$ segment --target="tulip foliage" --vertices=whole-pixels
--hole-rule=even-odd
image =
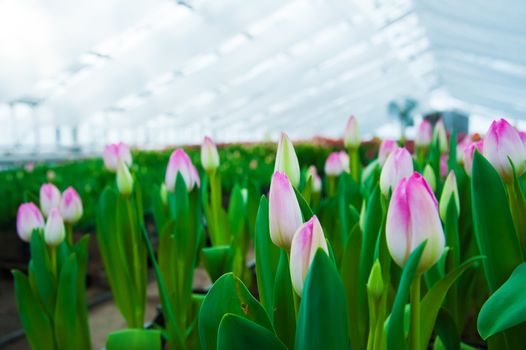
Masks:
[[[199,171],[182,148],[173,152],[167,164],[164,180],[151,188],[142,188],[134,172],[128,146],[123,144],[109,145],[103,154],[106,168],[115,174],[115,182],[101,194],[97,218],[97,239],[113,296],[129,328],[109,334],[107,348],[240,349],[462,349],[487,346],[491,349],[518,349],[525,343],[526,300],[523,286],[526,281],[526,174],[526,154],[521,133],[504,120],[494,122],[483,140],[457,137],[454,131],[448,135],[444,122],[423,121],[413,144],[386,139],[380,146],[378,158],[365,165],[360,158],[361,143],[357,119],[351,116],[345,129],[344,150],[332,152],[326,160],[322,175],[314,165],[301,163],[287,134],[281,133],[269,186],[261,193],[259,184],[251,177],[235,184],[227,197],[223,186],[220,153],[211,138],[205,138],[201,148],[201,166]],[[41,346],[35,334],[41,334],[42,348],[86,347],[85,309],[80,309],[84,302],[85,238],[73,246],[64,231],[76,207],[68,200],[70,211],[62,216],[60,192],[49,184],[41,189],[41,208],[47,218],[47,224],[36,205],[24,204],[19,211],[18,230],[21,239],[30,241],[32,257],[28,276],[14,272],[21,319],[32,346]],[[161,303],[162,321],[153,325],[154,329],[143,329],[148,262],[154,271]],[[213,285],[206,291],[194,290],[194,272],[201,267],[207,272]],[[144,219],[143,193],[152,197],[153,226]],[[65,302],[77,305],[77,310],[62,309]],[[67,335],[56,330],[71,327]]]

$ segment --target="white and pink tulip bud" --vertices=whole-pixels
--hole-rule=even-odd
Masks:
[[[216,170],[219,166],[220,162],[218,151],[216,146],[213,140],[206,135],[201,146],[201,163],[203,168],[207,171],[212,171]]]
[[[442,119],[439,119],[435,125],[433,137],[437,139],[438,141],[439,149],[441,154],[443,154],[447,152],[448,148],[448,142],[446,129],[444,123]]]
[[[393,259],[400,267],[404,267],[411,253],[423,242],[427,242],[417,269],[419,273],[425,272],[439,260],[443,252],[445,243],[444,234],[439,215],[436,197],[423,177],[415,172],[411,177],[402,179],[395,189],[389,204],[386,222],[386,237],[388,249]]]
[[[289,250],[293,236],[296,231],[303,223],[301,211],[296,196],[295,192],[286,174],[279,172],[275,172],[271,181],[269,196],[269,226],[271,239],[276,246]]]
[[[299,227],[295,233],[292,241],[290,257],[290,270],[293,288],[301,298],[303,290],[304,282],[311,264],[317,251],[321,248],[328,256],[329,254],[327,243],[320,223],[315,214],[311,219]]]
[[[464,168],[468,176],[471,176],[472,172],[472,167],[474,155],[475,150],[478,150],[479,153],[483,154],[484,141],[482,140],[478,140],[480,141],[475,141],[468,144],[464,150],[463,160],[464,166]]]
[[[428,183],[433,192],[436,191],[436,176],[434,171],[432,167],[428,164],[427,164],[424,169],[423,174],[424,177]]]
[[[497,121],[493,121],[484,139],[484,147],[483,151],[484,155],[506,182],[513,180],[513,170],[509,160],[513,163],[516,172],[518,176],[522,175],[525,170],[525,147],[517,130],[504,119]]]
[[[380,145],[378,155],[378,163],[382,166],[383,166],[388,157],[392,152],[398,148],[397,142],[394,140],[383,140],[381,144]]]
[[[350,116],[346,124],[344,135],[344,143],[345,147],[350,148],[357,148],[360,146],[361,140],[360,136],[360,132],[357,120],[354,116]]]
[[[133,182],[134,184],[133,178],[127,166],[123,161],[119,160],[118,163],[118,167],[116,180],[117,186],[119,193],[125,196],[131,195],[133,188]]]
[[[33,203],[24,203],[19,206],[17,214],[17,220],[16,224],[17,228],[17,232],[20,238],[24,241],[29,242],[31,238],[32,233],[34,229],[44,229],[44,219],[40,211],[37,206]]]
[[[63,192],[60,205],[60,212],[63,219],[65,223],[73,224],[79,221],[83,214],[83,207],[82,202],[80,197],[76,191],[73,187],[69,187]]]
[[[340,176],[344,172],[349,173],[349,158],[346,152],[341,151],[339,152],[332,152],[328,157],[325,163],[324,170],[327,176],[333,176],[335,177]]]
[[[338,153],[342,167],[343,172],[350,173],[350,162],[349,155],[344,151],[343,151],[338,152]]]
[[[103,158],[104,164],[107,170],[114,172],[116,172],[118,168],[118,164],[119,160],[123,161],[127,166],[131,166],[132,162],[132,158],[130,149],[128,145],[121,142],[122,143],[110,144],[105,146],[103,154]]]
[[[466,136],[457,144],[456,151],[456,160],[458,164],[463,165],[464,161],[464,152],[466,148],[471,142],[469,137],[467,136]]]
[[[292,185],[297,188],[299,186],[300,178],[300,168],[298,159],[293,145],[286,133],[282,132],[280,135],[276,157],[275,163],[274,172],[280,172],[285,173],[288,177]]]
[[[415,145],[418,147],[429,147],[432,141],[433,135],[433,128],[430,122],[426,119],[424,119],[420,124],[417,131],[415,138]]]
[[[53,208],[50,212],[47,221],[44,232],[44,239],[47,245],[52,246],[57,246],[64,241],[66,235],[65,230],[64,222],[62,217],[58,208]]]
[[[43,184],[40,189],[40,208],[44,216],[47,217],[53,208],[58,208],[60,204],[61,197],[61,193],[59,189],[54,185],[49,183],[47,184]]]
[[[177,149],[171,154],[166,171],[165,178],[165,183],[167,190],[172,192],[175,190],[175,186],[178,172],[180,173],[184,181],[189,192],[197,185],[199,188],[200,182],[198,173],[185,151],[181,149]]]
[[[446,179],[442,193],[440,197],[439,206],[439,212],[441,218],[445,223],[448,206],[451,198],[454,198],[454,202],[456,206],[457,212],[457,219],[460,212],[460,203],[458,190],[456,178],[455,174],[453,170],[451,170],[448,175]]]
[[[307,179],[312,177],[312,192],[317,193],[321,192],[322,188],[322,184],[320,176],[318,175],[316,167],[312,165],[308,168],[307,173]]]
[[[405,148],[397,147],[388,157],[382,169],[380,177],[380,188],[382,193],[387,197],[389,194],[403,178],[411,176],[413,173],[413,161],[410,153]]]

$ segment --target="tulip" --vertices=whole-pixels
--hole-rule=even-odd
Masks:
[[[216,170],[220,163],[219,156],[216,145],[210,137],[205,136],[201,148],[201,162],[202,166],[207,172]]]
[[[349,155],[344,151],[339,151],[338,154],[341,164],[343,172],[350,173],[349,160]]]
[[[343,151],[339,152],[332,152],[328,157],[325,163],[324,170],[327,176],[332,176],[337,177],[343,172],[349,172],[349,159],[347,154]]]
[[[442,120],[440,119],[435,125],[434,133],[434,137],[437,138],[440,152],[442,154],[447,152],[448,148],[448,142],[446,130],[445,126]]]
[[[464,151],[466,147],[470,144],[470,140],[469,137],[465,136],[457,145],[456,150],[456,160],[458,164],[462,165],[464,162]]]
[[[286,174],[279,172],[275,172],[271,181],[269,196],[269,222],[271,239],[275,245],[288,250],[291,244],[293,235],[296,231],[303,223],[301,211],[293,188]]]
[[[380,262],[379,260],[376,260],[372,266],[371,270],[367,284],[367,290],[369,294],[374,300],[378,300],[382,297],[384,290],[384,284],[382,276],[382,272]]]
[[[485,141],[481,140],[480,141],[470,142],[472,143],[468,144],[464,150],[463,160],[464,166],[464,168],[468,176],[471,176],[472,172],[472,166],[474,154],[475,150],[478,150],[482,155],[483,151],[484,142]]]
[[[300,180],[300,168],[297,156],[292,143],[286,134],[283,131],[280,135],[275,163],[274,172],[281,172],[286,174],[294,187],[298,187]]]
[[[315,215],[311,219],[299,227],[292,240],[290,258],[290,269],[292,284],[295,291],[300,297],[302,296],[304,281],[310,266],[318,249],[323,249],[327,255],[329,255],[328,248],[322,228],[319,221]]]
[[[317,193],[321,192],[322,186],[321,179],[317,172],[316,166],[312,165],[308,168],[307,173],[307,179],[311,178],[312,184],[312,191],[313,193]]]
[[[361,142],[360,135],[359,127],[356,119],[354,116],[350,116],[346,124],[344,136],[344,143],[345,147],[350,148],[358,148]]]
[[[430,144],[432,140],[433,135],[433,131],[431,123],[426,119],[424,119],[419,126],[418,129],[417,133],[415,137],[415,145],[418,147],[429,147]]]
[[[66,235],[65,230],[64,222],[62,217],[58,208],[53,208],[50,212],[45,228],[44,233],[44,238],[46,243],[50,246],[57,246],[64,241]]]
[[[423,273],[436,263],[440,258],[444,249],[445,241],[443,229],[439,217],[437,200],[424,178],[419,173],[415,173],[409,177],[402,179],[395,189],[390,201],[386,221],[386,237],[388,249],[393,259],[400,267],[404,266],[411,253],[423,242],[428,240],[418,266],[418,272]]]
[[[118,163],[118,168],[116,180],[117,184],[117,187],[121,195],[128,196],[132,194],[133,188],[133,179],[127,166],[123,161],[119,160]]]
[[[19,206],[17,214],[17,220],[16,224],[17,228],[17,232],[20,238],[24,241],[29,242],[31,238],[32,233],[34,229],[44,229],[44,219],[40,211],[37,206],[33,203],[24,203]]]
[[[430,165],[428,164],[427,164],[424,169],[423,175],[433,192],[436,190],[436,176],[434,171]]]
[[[384,140],[380,145],[378,155],[378,163],[382,166],[383,166],[387,158],[392,152],[398,148],[396,141],[392,140]]]
[[[59,206],[61,198],[61,193],[58,188],[54,185],[50,183],[46,184],[43,184],[40,189],[40,207],[44,216],[47,217],[52,208],[56,208]]]
[[[518,131],[503,118],[498,121],[493,121],[484,139],[484,144],[483,151],[484,155],[506,182],[510,182],[513,177],[513,170],[509,160],[513,163],[518,177],[525,172],[525,149]]]
[[[168,191],[174,191],[176,182],[177,174],[180,173],[184,181],[189,192],[197,185],[199,188],[199,177],[197,171],[185,151],[181,149],[177,149],[171,154],[166,171],[165,180],[165,184]]]
[[[59,208],[61,215],[65,223],[73,224],[77,222],[82,217],[83,213],[83,207],[82,202],[80,197],[73,187],[69,187],[63,192]]]
[[[445,182],[440,199],[439,204],[439,210],[440,216],[445,223],[447,211],[450,200],[453,198],[456,206],[457,212],[457,219],[460,211],[460,203],[458,190],[455,173],[452,169],[448,175]]]
[[[439,167],[440,177],[445,177],[448,173],[448,164],[449,154],[447,153],[440,155],[440,163]]]
[[[397,147],[388,157],[382,169],[380,177],[380,188],[383,194],[387,197],[389,194],[402,179],[410,176],[413,172],[413,163],[411,155],[405,148]]]
[[[124,162],[129,167],[132,163],[132,158],[129,146],[123,142],[116,144],[109,144],[105,146],[103,154],[104,165],[109,171],[116,172],[118,168],[118,161],[120,160]]]

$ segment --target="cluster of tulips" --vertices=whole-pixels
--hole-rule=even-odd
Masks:
[[[383,140],[376,160],[364,167],[359,160],[360,134],[356,119],[352,116],[346,124],[344,142],[347,149],[330,154],[325,163],[323,179],[314,166],[300,165],[291,141],[284,132],[280,136],[268,198],[249,180],[234,186],[225,209],[219,168],[220,158],[214,142],[206,136],[201,147],[201,172],[182,149],[175,150],[169,159],[164,180],[152,188],[142,188],[129,168],[133,161],[127,144],[108,145],[104,151],[104,166],[116,175],[116,181],[102,192],[97,211],[97,242],[115,302],[129,328],[108,334],[107,349],[367,349],[471,349],[485,339],[490,349],[518,349],[526,342],[526,300],[523,290],[526,279],[526,201],[524,196],[526,161],[526,137],[503,119],[493,122],[483,140],[466,136],[459,143],[454,132],[448,136],[441,120],[434,127],[426,119],[420,124],[414,143],[414,155],[396,140]],[[74,243],[70,227],[82,214],[82,204],[71,188],[62,194],[50,183],[41,188],[40,205],[48,224],[34,203],[21,204],[17,222],[19,236],[32,244],[28,276],[14,271],[18,307],[27,338],[34,349],[90,349],[85,296],[86,238]],[[161,304],[162,321],[144,328],[148,259],[154,269]],[[157,243],[155,252],[146,228],[141,198],[150,194]],[[193,289],[194,270],[204,266],[213,283],[205,295]],[[247,259],[253,249],[255,256],[255,273]]]

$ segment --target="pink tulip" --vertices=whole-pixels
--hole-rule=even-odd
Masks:
[[[184,181],[189,192],[197,185],[199,188],[200,182],[198,173],[185,151],[181,149],[177,149],[171,154],[166,171],[165,180],[166,187],[168,191],[174,191],[176,182],[177,174],[180,173]]]
[[[513,164],[518,176],[522,175],[525,170],[525,147],[522,142],[519,132],[504,119],[497,121],[493,121],[484,139],[484,155],[502,177],[505,182],[510,181],[513,177],[513,171],[510,163],[510,159]]]
[[[282,248],[289,249],[292,241],[293,236],[296,231],[303,223],[301,211],[293,188],[286,174],[279,172],[275,172],[271,181],[269,196],[269,214],[270,236],[274,244]]]
[[[411,176],[413,173],[413,163],[411,155],[405,148],[397,147],[387,158],[381,172],[380,179],[380,188],[383,194],[387,197],[389,194],[403,178]]]
[[[440,155],[440,167],[439,172],[440,170],[440,175],[442,178],[447,176],[448,172],[448,166],[449,154],[447,153]]]
[[[17,232],[20,238],[28,243],[31,239],[31,235],[34,229],[44,229],[44,219],[40,211],[37,206],[33,203],[24,203],[19,206],[17,214],[17,220],[16,224],[17,228]]]
[[[54,185],[50,183],[46,184],[43,184],[40,189],[40,208],[44,216],[47,217],[52,208],[59,208],[61,197],[61,193],[58,188]]]
[[[83,207],[82,202],[80,197],[76,191],[73,187],[69,187],[63,192],[60,205],[60,212],[63,219],[65,223],[73,224],[77,222],[82,217],[83,213]]]
[[[378,155],[378,163],[382,166],[383,166],[388,157],[392,152],[398,148],[397,142],[393,140],[383,140],[381,144],[380,145]]]
[[[464,161],[464,152],[466,148],[471,142],[469,137],[467,136],[466,136],[457,144],[456,151],[456,159],[457,163],[462,165]]]
[[[426,119],[424,119],[419,126],[415,138],[415,145],[418,147],[427,147],[431,144],[433,132],[433,129],[431,123]]]
[[[332,152],[328,157],[325,164],[324,170],[327,176],[338,176],[342,174],[340,173],[345,172],[349,173],[349,158],[346,152],[342,151],[338,152]]]
[[[480,140],[481,141],[477,141],[469,143],[464,150],[463,160],[464,166],[464,168],[468,176],[471,176],[472,172],[472,167],[474,154],[475,150],[478,150],[482,155],[483,151],[484,141]]]
[[[312,165],[308,168],[307,173],[307,180],[309,177],[312,178],[312,192],[316,193],[321,192],[322,186],[321,179],[317,172],[316,166]]]
[[[216,145],[213,140],[206,135],[201,146],[201,163],[203,168],[207,171],[212,171],[218,168],[220,163],[219,156]]]
[[[355,117],[351,115],[348,120],[346,124],[344,136],[344,145],[348,148],[356,148],[360,146],[361,141],[360,136],[360,132],[359,128],[358,123]]]
[[[47,221],[44,232],[44,238],[46,243],[50,246],[57,246],[64,241],[65,237],[65,228],[63,219],[58,208],[53,208],[50,212]]]
[[[310,266],[318,249],[323,249],[327,255],[329,255],[328,248],[322,228],[319,221],[315,215],[311,219],[299,227],[292,240],[290,259],[290,270],[293,288],[298,295],[302,297],[302,293],[305,279]]]
[[[116,172],[118,168],[118,161],[120,160],[124,162],[128,167],[132,165],[132,158],[129,146],[123,142],[116,144],[109,144],[105,146],[103,154],[104,165],[109,171]]]
[[[415,172],[411,177],[402,179],[395,189],[389,204],[386,222],[386,238],[389,251],[393,259],[399,266],[403,267],[409,256],[422,242],[428,240],[417,269],[421,273],[426,271],[438,261],[443,253],[445,242],[444,234],[439,215],[436,197],[423,177]]]

